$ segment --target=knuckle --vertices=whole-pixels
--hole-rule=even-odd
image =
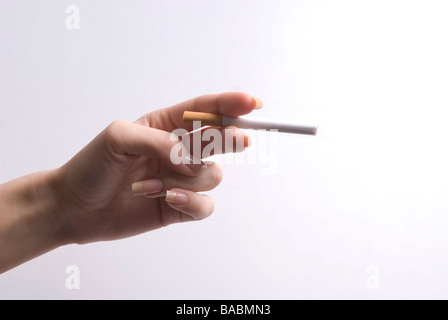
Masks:
[[[115,120],[107,127],[106,131],[106,135],[109,140],[114,141],[119,140],[121,136],[122,137],[128,122],[124,120]]]
[[[106,128],[105,133],[105,137],[107,146],[112,150],[119,153],[123,152],[122,148],[126,139],[126,134],[128,130],[130,123],[124,120],[115,120]]]

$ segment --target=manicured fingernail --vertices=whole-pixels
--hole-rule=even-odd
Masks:
[[[201,162],[202,166],[201,167],[202,169],[206,169],[208,167],[209,163],[205,162]]]
[[[200,163],[196,164],[190,163],[192,164],[185,164],[186,167],[194,174],[200,173],[202,170],[207,168],[207,164],[206,163],[201,161]]]
[[[260,98],[254,97],[253,98],[255,102],[255,106],[254,109],[261,109],[263,106],[264,105],[262,100]]]
[[[184,158],[185,162],[183,162],[187,168],[188,167],[193,173],[200,173],[202,170],[207,168],[207,162],[204,162],[200,159],[194,157],[192,158],[187,156]]]
[[[186,194],[181,193],[172,191],[167,189],[165,201],[175,204],[180,205],[186,204],[188,202],[188,198]]]
[[[142,195],[151,194],[159,192],[163,190],[163,183],[161,179],[155,178],[157,179],[153,179],[137,182],[132,184],[131,190],[133,195],[136,196]]]
[[[252,139],[248,136],[244,136],[244,147],[247,148],[251,146],[252,144]]]
[[[166,194],[166,192],[164,191],[160,192],[158,192],[149,194],[145,194],[144,197],[148,198],[153,199],[167,195]]]

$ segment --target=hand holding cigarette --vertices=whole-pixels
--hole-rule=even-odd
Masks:
[[[214,211],[214,201],[202,192],[214,189],[221,181],[223,174],[219,164],[207,163],[174,165],[170,156],[171,149],[178,143],[171,140],[171,132],[180,127],[189,133],[194,126],[190,123],[185,123],[182,118],[184,111],[210,112],[232,117],[248,114],[259,105],[260,101],[244,93],[225,93],[203,96],[183,102],[174,106],[150,112],[134,122],[119,120],[113,122],[68,162],[59,168],[31,174],[0,185],[0,274],[24,262],[63,245],[75,243],[80,244],[125,238],[175,223],[200,220],[209,216]],[[238,139],[248,140],[241,130],[232,128]]]
[[[199,192],[212,190],[222,181],[222,171],[218,164],[201,162],[197,164],[186,163],[176,164],[172,162],[171,151],[178,142],[171,139],[171,132],[183,128],[187,135],[192,134],[193,120],[202,120],[204,125],[218,126],[223,131],[231,129],[234,138],[244,142],[242,150],[222,148],[226,152],[239,152],[250,145],[249,138],[237,127],[255,129],[263,128],[303,134],[316,134],[315,127],[290,125],[265,121],[246,120],[238,117],[261,107],[261,100],[244,93],[225,93],[198,97],[168,108],[150,112],[133,123],[121,120],[113,122],[68,162],[60,168],[32,174],[0,185],[0,274],[30,259],[63,245],[74,243],[79,244],[125,238],[175,223],[201,220],[212,214],[214,207],[213,199]],[[199,145],[203,152],[205,145]]]

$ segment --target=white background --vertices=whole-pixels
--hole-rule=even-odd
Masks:
[[[126,240],[60,248],[0,276],[0,299],[27,298],[259,299],[366,298],[448,298],[448,186],[446,128],[448,100],[448,1],[415,1],[177,0],[160,1],[62,0],[0,0],[0,182],[62,165],[114,119],[135,120],[143,114],[202,94],[238,90],[263,98],[265,106],[258,116],[320,125],[318,137],[279,135],[277,151],[269,155],[278,165],[267,175],[261,163],[223,164],[225,176],[221,185],[210,193],[217,203],[214,215],[203,222],[175,225]],[[72,3],[80,7],[80,30],[67,30],[65,8]],[[65,269],[70,265],[80,267],[80,290],[67,290]],[[254,145],[247,153],[257,153],[257,135],[253,131]]]

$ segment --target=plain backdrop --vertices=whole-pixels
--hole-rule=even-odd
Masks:
[[[273,141],[265,135],[251,131],[255,144],[245,153],[256,157],[235,163],[221,156],[225,176],[221,186],[209,193],[215,200],[216,210],[209,219],[195,223],[180,224],[124,240],[60,248],[0,276],[0,299],[328,299],[448,298],[448,163],[446,122],[448,105],[448,1],[404,1],[192,0],[128,1],[106,0],[0,0],[0,183],[37,171],[60,167],[115,119],[135,120],[145,113],[207,93],[244,91],[264,99],[265,105],[255,116],[319,125],[318,137],[279,134]],[[79,30],[66,29],[67,6],[77,5],[80,15]],[[80,290],[68,290],[66,268],[73,265],[80,269]],[[262,144],[271,141],[268,149]]]

